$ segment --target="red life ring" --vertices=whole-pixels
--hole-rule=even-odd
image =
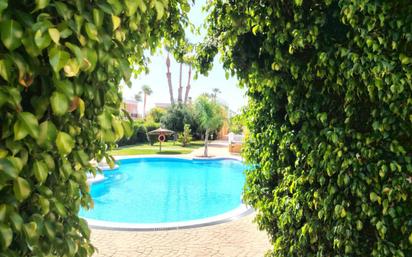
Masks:
[[[160,134],[158,137],[158,139],[160,142],[164,142],[166,138],[164,134]]]

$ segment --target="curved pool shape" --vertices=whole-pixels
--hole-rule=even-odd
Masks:
[[[196,160],[172,158],[134,158],[121,160],[119,169],[111,171],[104,171],[105,180],[91,185],[91,194],[94,200],[94,209],[87,211],[81,210],[79,214],[95,226],[106,227],[129,228],[167,227],[171,224],[175,227],[182,225],[192,225],[198,223],[195,221],[210,222],[215,222],[220,219],[228,219],[232,215],[238,214],[248,208],[242,208],[241,195],[245,179],[243,171],[245,167],[240,161],[223,159],[213,160]]]

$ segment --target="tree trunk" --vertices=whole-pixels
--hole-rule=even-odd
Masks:
[[[178,96],[178,103],[182,103],[182,89],[183,91],[182,82],[182,68],[183,64],[181,62],[180,64],[180,74],[179,81]]]
[[[168,54],[166,62],[167,68],[167,72],[166,74],[168,83],[170,98],[171,105],[174,105],[174,103],[173,90],[172,83],[170,69],[170,59]]]
[[[190,88],[191,72],[191,66],[189,66],[188,80],[186,88],[185,96],[184,100],[184,104],[187,104],[187,102],[189,94]]]
[[[143,114],[143,118],[146,118],[146,101],[147,95],[145,92],[144,97],[144,101]]]
[[[204,145],[205,143],[204,150],[204,156],[207,157],[208,157],[208,142],[209,130],[207,129],[205,133],[205,138]]]

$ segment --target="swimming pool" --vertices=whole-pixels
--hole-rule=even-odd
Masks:
[[[115,227],[144,227],[142,228],[191,225],[207,221],[216,222],[215,216],[221,219],[229,218],[245,209],[241,202],[241,195],[245,179],[243,171],[245,167],[240,161],[223,159],[211,160],[198,160],[174,158],[134,158],[121,160],[118,169],[111,171],[104,171],[105,180],[91,185],[91,194],[94,201],[94,208],[88,211],[80,210],[80,216],[85,218],[93,225]]]

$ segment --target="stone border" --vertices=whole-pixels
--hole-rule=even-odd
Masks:
[[[254,212],[254,210],[241,202],[241,205],[235,209],[222,214],[206,218],[180,222],[156,223],[133,223],[111,222],[91,219],[83,218],[88,222],[89,227],[97,229],[115,230],[124,231],[151,231],[172,230],[187,229],[215,225],[239,219],[242,217]],[[232,160],[241,161],[241,158],[233,157],[216,157],[206,158],[179,156],[180,157],[172,156],[159,157],[158,155],[146,155],[142,156],[116,156],[117,161],[132,159],[144,159],[142,158],[159,159],[168,158],[172,159],[195,160],[208,160],[212,161],[221,160]]]
[[[118,161],[130,159],[143,159],[147,158],[154,159],[172,159],[193,160],[208,160],[212,161],[217,160],[230,160],[243,161],[243,159],[239,156],[240,157],[236,156],[210,157],[202,157],[179,155],[136,155],[125,155],[121,156],[114,156],[115,160]]]
[[[87,221],[89,227],[96,229],[114,230],[121,231],[155,231],[172,230],[176,230],[194,228],[215,225],[239,219],[245,216],[254,212],[253,208],[250,208],[243,204],[241,206],[231,211],[215,216],[203,219],[199,219],[190,221],[179,222],[157,223],[132,223],[110,222],[83,218]]]

